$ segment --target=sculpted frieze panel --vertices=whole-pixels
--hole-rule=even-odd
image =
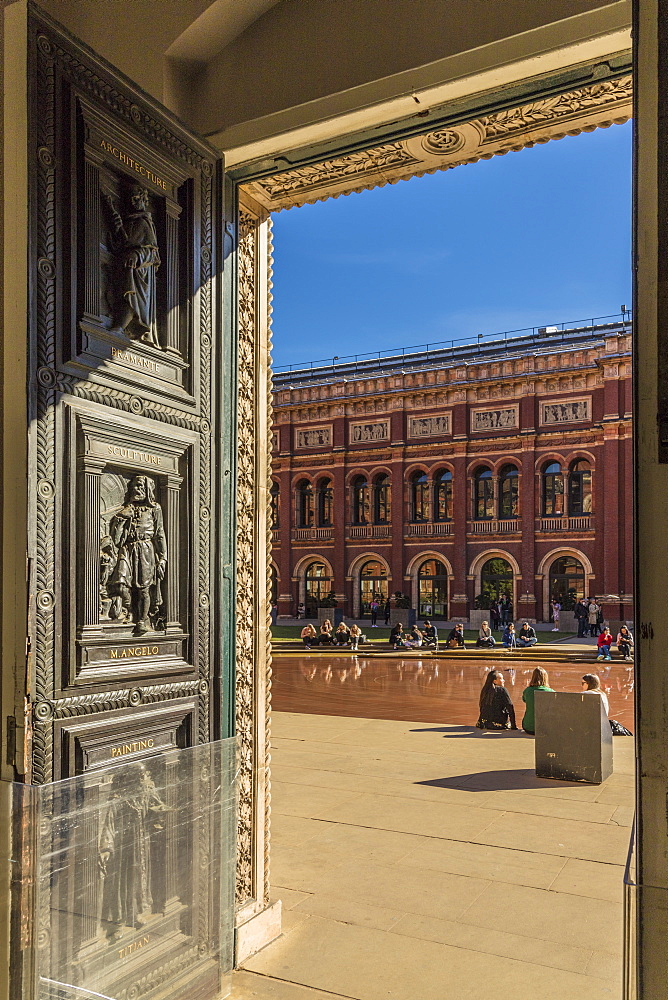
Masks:
[[[325,426],[316,428],[300,429],[296,431],[296,449],[315,449],[331,447],[332,441],[332,430],[331,426]]]
[[[546,426],[567,423],[577,423],[591,420],[591,397],[585,397],[578,399],[552,400],[540,403],[540,424]]]
[[[376,422],[354,423],[349,425],[349,439],[352,444],[377,442],[384,441],[389,439],[389,421],[374,421]]]
[[[451,413],[446,413],[438,415],[421,417],[410,417],[408,424],[408,436],[411,438],[427,438],[451,434]]]
[[[471,410],[471,432],[484,432],[516,429],[519,425],[519,410],[517,405],[512,406],[477,409]]]

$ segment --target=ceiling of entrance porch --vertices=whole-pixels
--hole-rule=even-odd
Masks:
[[[543,99],[400,140],[278,173],[244,185],[244,189],[267,210],[276,211],[361,191],[521,149],[562,137],[626,122],[632,115],[632,77],[628,75],[613,79],[603,80]]]

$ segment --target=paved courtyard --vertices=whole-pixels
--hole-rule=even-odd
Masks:
[[[615,738],[615,773],[600,786],[535,779],[532,738],[520,733],[483,733],[468,726],[276,712],[273,723],[272,886],[284,908],[282,937],[251,959],[234,976],[233,1000],[331,1000],[337,996],[357,1000],[506,1000],[510,997],[549,1000],[619,1000],[621,995],[622,881],[633,813],[633,739]]]

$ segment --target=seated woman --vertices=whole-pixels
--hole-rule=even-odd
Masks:
[[[610,632],[606,624],[598,637],[597,643],[598,647],[598,653],[597,660],[605,660],[610,661],[611,657],[610,652],[613,640],[612,634]]]
[[[494,730],[517,729],[514,708],[511,698],[505,688],[503,672],[499,670],[491,670],[486,677],[480,696],[479,702],[480,714],[476,726],[481,729]]]
[[[616,643],[620,654],[626,661],[631,660],[631,652],[634,642],[633,637],[629,629],[625,625],[620,628],[617,636]]]
[[[549,685],[549,678],[546,670],[540,667],[536,667],[533,672],[529,686],[523,691],[522,698],[526,706],[524,717],[522,723],[523,730],[531,735],[535,735],[534,697],[536,691],[554,691]]]
[[[476,647],[491,648],[495,646],[495,640],[493,636],[492,631],[487,621],[483,621],[479,630],[478,638],[476,641]]]
[[[321,630],[324,629],[331,634],[333,630],[331,620],[327,618],[322,622]]]
[[[405,640],[405,645],[410,648],[420,648],[423,644],[423,635],[416,625],[415,625],[406,636]]]
[[[350,636],[350,630],[343,620],[337,627],[334,633],[333,640],[334,644],[341,646],[344,646],[348,644]]]
[[[463,629],[463,625],[459,623],[454,626],[454,627],[449,633],[446,640],[446,648],[465,648]]]
[[[319,645],[332,645],[332,629],[330,620],[326,620],[322,624],[320,628],[319,641]]]
[[[349,632],[351,647],[354,651],[357,651],[359,643],[362,638],[362,633],[360,628],[354,623],[350,628]]]
[[[505,627],[503,634],[502,641],[503,646],[507,649],[516,648],[517,646],[517,639],[514,624],[510,621]]]
[[[301,637],[306,648],[310,648],[315,645],[318,645],[318,639],[316,631],[313,625],[309,623],[301,629]]]
[[[403,625],[399,621],[392,629],[389,638],[389,645],[395,649],[403,647],[405,644],[405,636],[403,632]]]
[[[524,622],[517,638],[517,643],[518,647],[523,648],[532,646],[536,644],[538,640],[534,628],[528,622]]]
[[[604,706],[606,716],[609,716],[609,704],[607,695],[602,689],[600,679],[597,674],[585,674],[582,678],[582,690],[584,694],[592,694],[600,696]]]

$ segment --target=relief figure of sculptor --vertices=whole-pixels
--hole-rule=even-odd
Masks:
[[[161,582],[164,578],[167,564],[167,550],[162,511],[155,498],[155,482],[151,477],[138,475],[131,480],[128,486],[124,505],[112,518],[109,532],[116,554],[116,562],[108,584],[109,589],[119,595],[123,618],[135,621],[135,634],[140,635],[152,630],[157,615],[163,603]]]
[[[123,216],[116,210],[111,200],[108,200],[114,223],[117,267],[117,315],[115,320],[118,327],[132,337],[159,348],[156,314],[156,272],[161,262],[152,214],[149,210],[149,192],[139,184],[129,186],[127,194],[127,209]]]

